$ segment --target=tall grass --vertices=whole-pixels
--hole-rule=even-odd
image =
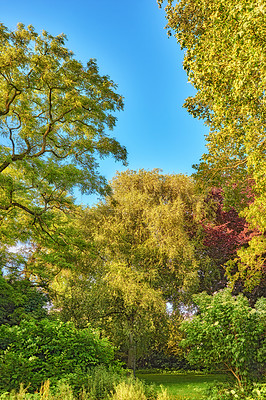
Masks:
[[[0,395],[0,400],[76,400],[73,394],[73,391],[71,387],[63,382],[59,382],[57,387],[55,391],[53,392],[50,387],[50,382],[48,379],[40,388],[40,390],[33,393],[28,393],[28,387],[24,388],[23,384],[20,385],[20,389],[17,394],[14,390],[9,393],[4,393]],[[81,395],[80,400],[88,400]]]
[[[9,393],[2,393],[0,396],[0,400],[169,400],[173,397],[169,397],[166,389],[162,389],[161,393],[156,393],[152,386],[146,385],[138,379],[129,378],[125,381],[123,381],[115,385],[112,391],[107,392],[107,390],[100,391],[94,383],[94,389],[88,388],[84,388],[79,394],[75,395],[70,385],[63,382],[59,382],[56,388],[52,388],[48,379],[39,389],[40,390],[33,393],[28,393],[28,387],[21,385],[19,392],[12,391]]]

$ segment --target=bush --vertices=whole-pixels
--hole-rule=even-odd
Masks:
[[[185,334],[185,339],[181,340],[181,345],[187,349],[187,356],[189,363],[208,368],[222,368],[231,373],[236,379],[240,386],[250,379],[259,379],[263,374],[266,348],[265,333],[265,299],[259,299],[254,308],[250,307],[247,299],[242,295],[232,296],[229,290],[223,290],[210,296],[203,292],[193,297],[198,308],[198,314],[191,319],[182,323],[181,328]]]
[[[110,399],[111,400],[126,400],[124,399],[131,400],[147,400],[147,397],[145,396],[144,385],[139,381],[138,381],[134,385],[132,381],[131,383],[122,382],[115,387],[115,392]]]
[[[147,384],[136,378],[136,379],[131,377],[125,380],[124,380],[117,385],[115,385],[115,389],[112,394],[108,396],[108,400],[155,400],[169,400],[168,394],[166,389],[161,388],[161,393],[157,393],[155,386]]]
[[[207,390],[205,399],[208,400],[265,400],[266,396],[266,384],[254,384],[244,387],[234,386],[226,384],[220,384]]]
[[[127,370],[123,370],[121,367],[115,366],[111,366],[107,367],[104,365],[100,365],[91,369],[87,378],[86,385],[83,385],[90,400],[99,400],[107,398],[108,394],[110,394],[114,389],[115,385],[119,384],[123,379],[126,379]]]
[[[120,367],[115,366],[107,367],[103,365],[99,365],[92,369],[89,374],[87,386],[84,385],[86,394],[90,400],[119,399],[119,398],[128,399],[134,398],[141,400],[142,392],[146,399],[156,399],[156,392],[155,387],[144,383],[138,379],[135,379],[129,370],[125,370]]]
[[[20,326],[8,326],[4,325],[0,326],[0,342],[8,343],[7,348],[0,351],[1,375],[0,389],[10,390],[14,389],[18,390],[21,381],[26,385],[30,384],[30,389],[33,390],[40,387],[45,380],[50,379],[52,385],[58,380],[63,379],[67,382],[80,387],[85,383],[91,367],[101,364],[109,364],[113,362],[114,358],[114,350],[110,343],[105,339],[100,339],[98,334],[89,328],[85,329],[78,329],[71,323],[65,323],[58,321],[51,321],[46,319],[41,321],[32,320],[28,321],[22,321]]]

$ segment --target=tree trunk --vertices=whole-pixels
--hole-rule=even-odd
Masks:
[[[136,363],[136,344],[133,338],[133,336],[131,332],[129,335],[129,346],[128,355],[127,368],[131,369],[133,372],[133,373],[135,377]]]

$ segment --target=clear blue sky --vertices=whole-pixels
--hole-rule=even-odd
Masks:
[[[96,58],[101,74],[107,74],[118,86],[118,93],[124,97],[125,109],[117,115],[118,119],[116,127],[112,133],[128,150],[128,168],[136,170],[142,168],[146,169],[161,168],[164,173],[182,173],[190,175],[192,171],[191,165],[197,163],[205,150],[204,134],[207,134],[207,128],[203,126],[202,122],[195,119],[182,107],[185,98],[194,94],[194,89],[187,81],[187,77],[182,67],[183,54],[173,37],[169,38],[164,27],[166,23],[164,10],[158,8],[156,0],[38,0],[14,0],[1,2],[1,21],[10,29],[14,29],[19,21],[27,25],[32,24],[39,33],[43,29],[54,35],[65,33],[68,38],[68,48],[75,52],[75,57],[85,64],[91,58]],[[101,171],[109,181],[115,174],[116,170],[120,171],[126,169],[120,164],[109,159],[101,162]],[[77,201],[86,202],[86,197],[78,195]]]

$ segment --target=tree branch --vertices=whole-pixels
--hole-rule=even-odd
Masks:
[[[8,98],[7,98],[5,106],[6,107],[4,111],[1,111],[0,109],[0,116],[7,115],[9,113],[11,104],[12,104],[16,97],[21,94],[21,92],[16,90],[16,88],[14,92],[14,93],[10,99],[8,101]],[[0,73],[0,75],[4,75],[2,74]]]
[[[238,382],[239,387],[242,387],[241,379],[240,378],[230,366],[226,363],[224,363],[224,364],[229,372],[231,372],[237,380]]]

